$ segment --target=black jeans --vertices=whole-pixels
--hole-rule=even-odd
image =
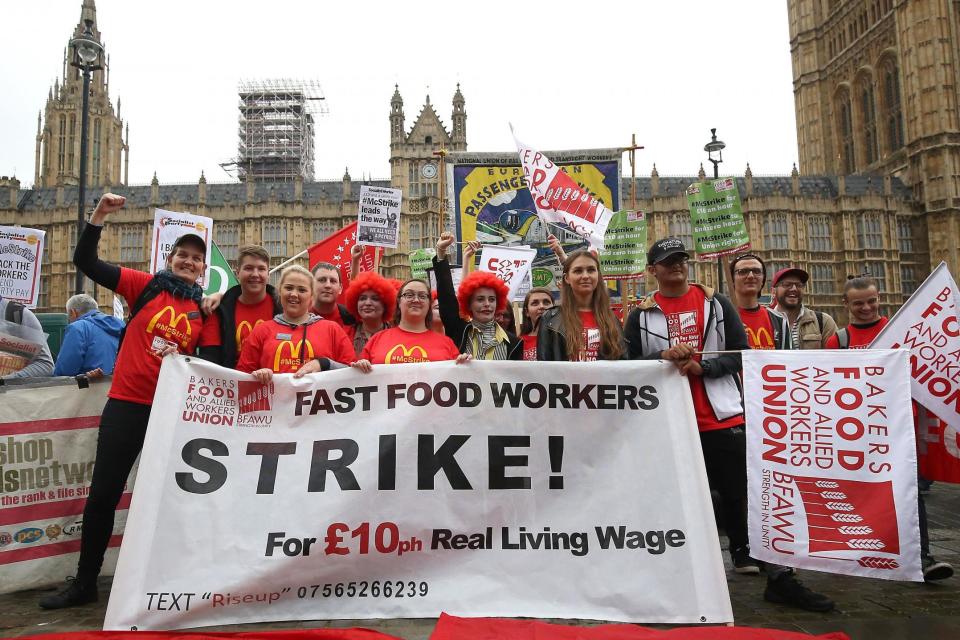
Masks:
[[[722,516],[731,550],[748,546],[747,515],[746,435],[743,426],[699,432],[708,480],[711,489],[716,491],[720,494]]]
[[[106,550],[113,532],[115,511],[134,463],[142,448],[152,406],[109,398],[106,402],[100,423],[95,463],[89,494],[84,509],[80,556],[77,573],[77,580],[88,582],[95,581],[100,572]]]

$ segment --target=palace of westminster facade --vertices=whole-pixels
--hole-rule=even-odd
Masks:
[[[738,180],[753,251],[767,261],[769,273],[789,264],[803,267],[812,275],[806,302],[843,319],[839,292],[848,275],[869,273],[879,280],[887,312],[902,303],[941,259],[960,274],[960,148],[958,7],[948,0],[788,0],[800,164],[789,176],[753,177],[748,166]],[[356,219],[360,186],[347,172],[341,180],[268,182],[252,178],[229,184],[208,184],[202,174],[194,184],[161,185],[155,176],[150,186],[127,186],[129,130],[109,98],[109,71],[95,71],[91,81],[87,208],[107,189],[127,197],[127,206],[110,220],[101,242],[101,256],[106,260],[146,271],[155,208],[196,213],[214,218],[214,240],[229,260],[244,243],[261,243],[279,263]],[[37,125],[34,188],[23,188],[16,178],[0,177],[0,224],[43,228],[47,234],[38,311],[60,311],[72,291],[74,272],[71,257],[75,243],[82,78],[65,60],[62,79],[51,90]],[[467,151],[465,100],[458,85],[452,101],[451,128],[446,128],[428,97],[410,129],[406,125],[402,98],[397,88],[389,103],[390,179],[364,183],[403,189],[400,248],[386,255],[380,269],[386,276],[407,276],[406,252],[434,245],[440,223],[440,175],[422,167],[436,162],[435,151]],[[648,217],[650,239],[676,234],[692,245],[685,189],[698,176],[660,177],[654,167],[649,177],[622,179],[622,202],[635,200]],[[715,285],[716,262],[697,262],[690,267],[696,280]],[[77,36],[86,19],[97,20],[93,0],[84,0]],[[105,309],[112,303],[110,291],[97,292]]]

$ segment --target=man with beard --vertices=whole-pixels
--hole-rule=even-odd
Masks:
[[[777,310],[786,317],[789,328],[792,348],[797,349],[818,349],[825,348],[828,339],[836,333],[837,327],[833,318],[827,314],[809,309],[803,305],[803,293],[809,280],[809,274],[801,268],[789,267],[779,270],[774,276],[772,282],[773,294],[777,302]]]

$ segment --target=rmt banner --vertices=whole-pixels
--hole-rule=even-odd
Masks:
[[[761,561],[837,573],[897,580],[922,580],[917,505],[916,452],[909,392],[908,353],[897,350],[827,351],[756,351],[744,351],[744,385],[755,392],[746,395],[748,447],[749,532],[751,555]]]
[[[732,616],[688,385],[671,364],[654,362],[538,363],[483,362],[382,365],[367,375],[347,368],[299,379],[279,374],[266,387],[238,372],[178,356],[164,359],[157,392],[167,410],[153,412],[142,456],[147,461],[133,504],[105,621],[105,629],[167,629],[277,620],[434,617],[445,611],[467,616],[532,616],[674,623],[732,621]]]

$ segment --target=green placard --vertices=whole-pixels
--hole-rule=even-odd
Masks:
[[[413,251],[408,254],[409,262],[412,272],[411,278],[427,280],[427,275],[426,270],[432,266],[432,259],[436,254],[436,250],[431,247],[426,249],[420,249]]]
[[[204,295],[209,295],[215,293],[225,293],[230,287],[240,284],[228,262],[224,257],[216,244],[211,241],[211,265],[206,278],[206,286],[204,290]]]
[[[696,252],[699,258],[711,258],[736,253],[750,248],[749,236],[744,222],[736,179],[728,177],[694,183],[687,188],[687,197]]]
[[[624,210],[613,214],[604,237],[604,251],[600,254],[601,267],[604,279],[619,280],[640,277],[644,272],[646,265],[647,223],[645,214],[641,211]]]

